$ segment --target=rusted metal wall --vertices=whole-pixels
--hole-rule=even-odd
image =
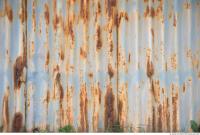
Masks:
[[[191,131],[189,121],[193,119],[200,123],[200,67],[199,63],[200,59],[200,0],[194,0],[75,0],[0,0],[0,105],[0,124],[1,130],[5,132],[14,131],[26,131],[30,132],[37,129],[41,130],[56,131],[61,127],[70,124],[74,126],[77,131],[88,132],[100,132],[104,131],[118,121],[125,131],[135,132],[172,131]]]

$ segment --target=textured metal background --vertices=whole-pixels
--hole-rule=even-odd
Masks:
[[[35,129],[53,131],[57,131],[59,127],[69,124],[73,125],[77,131],[102,132],[119,120],[120,124],[127,131],[135,132],[170,131],[191,131],[189,121],[193,119],[200,123],[200,17],[200,0],[90,0],[0,0],[0,113],[0,126],[2,131],[32,131]]]

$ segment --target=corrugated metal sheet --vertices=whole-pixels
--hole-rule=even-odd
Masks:
[[[73,125],[77,131],[103,132],[118,120],[125,131],[130,132],[173,131],[191,131],[189,121],[193,119],[200,123],[200,67],[199,63],[200,59],[200,0],[93,0],[22,0],[18,1],[14,0],[0,0],[0,103],[0,124],[2,131],[32,131],[35,129],[53,131],[57,131],[59,127],[69,124]]]

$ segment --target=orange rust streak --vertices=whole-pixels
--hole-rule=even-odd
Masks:
[[[23,123],[23,116],[21,112],[16,112],[14,116],[13,122],[12,125],[12,131],[15,132],[21,132],[22,127]]]
[[[86,84],[82,84],[80,92],[80,130],[83,132],[87,132],[88,130],[88,118],[87,114],[88,110],[87,109],[88,101],[87,97]]]

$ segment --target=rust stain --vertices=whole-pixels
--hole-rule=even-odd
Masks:
[[[49,19],[50,21],[49,17],[50,19],[49,12],[49,8],[47,3],[45,3],[44,8],[44,14],[45,20],[47,25],[49,25]]]
[[[131,61],[131,54],[129,52],[128,59],[129,64]]]
[[[183,92],[187,91],[186,90],[186,85],[187,84],[183,83]]]
[[[93,131],[96,132],[98,131],[99,114],[99,112],[101,101],[101,91],[99,86],[99,82],[97,86],[98,87],[92,86],[91,90],[92,88],[93,99],[94,97],[93,102],[93,115],[92,120],[93,124],[92,122],[93,126]]]
[[[88,104],[87,93],[86,88],[86,84],[82,84],[81,86],[80,95],[80,130],[83,132],[87,132],[88,130],[88,125],[89,127],[88,122],[88,118],[87,113],[88,115],[87,111],[88,113],[88,107],[87,109]]]
[[[36,31],[36,13],[35,8],[36,10],[36,5],[35,1],[33,1],[32,6],[32,24],[34,32]]]
[[[21,23],[25,23],[23,22],[27,21],[27,0],[23,0],[22,3],[21,8],[19,12],[19,16]]]
[[[7,16],[9,21],[12,22],[13,18],[13,12],[11,7],[7,2],[7,0],[5,0],[5,12]]]
[[[152,40],[154,45],[154,30],[155,29],[151,28]]]
[[[8,105],[9,99],[9,87],[7,87],[7,89],[3,98],[3,110],[2,114],[3,118],[2,116],[3,120],[3,132],[8,132],[9,130],[9,121],[10,123],[9,118],[9,103]]]
[[[148,3],[150,1],[148,0],[144,0],[144,3]]]
[[[117,25],[118,26],[119,26],[122,18],[124,18],[127,22],[129,20],[128,17],[129,19],[127,12],[120,12],[118,16],[118,21],[116,21]]]
[[[93,78],[93,73],[89,73],[88,76],[91,78]]]
[[[19,89],[21,87],[21,83],[24,82],[22,75],[23,75],[23,70],[25,66],[25,61],[22,56],[19,56],[19,58],[18,56],[14,65],[14,87],[15,89]]]
[[[178,110],[177,112],[178,107],[177,109],[178,105],[178,93],[172,95],[172,101],[173,109],[172,113],[173,111],[173,116],[172,121],[173,119],[172,125],[173,131],[177,131],[178,129],[178,120],[177,116]]]
[[[147,75],[150,79],[153,75],[154,73],[154,67],[152,61],[151,62],[149,56],[147,59]]]
[[[155,132],[156,128],[155,130],[156,126],[156,120],[155,107],[153,105],[152,110],[152,131]]]
[[[173,54],[171,57],[171,65],[172,69],[176,70],[177,64],[177,58],[176,54]]]
[[[89,21],[89,8],[90,10],[89,4],[90,6],[89,0],[81,0],[80,3],[80,17],[85,21],[83,22],[87,22],[88,19]]]
[[[69,87],[71,88],[67,87],[66,97],[67,99],[67,114],[68,124],[71,124],[72,126],[73,122],[73,104],[72,102],[73,98],[72,100],[73,96],[73,91],[74,91],[73,87]]]
[[[124,85],[122,85],[120,89],[121,89],[121,91],[118,96],[118,108],[119,122],[121,127],[124,128],[127,121],[127,113],[128,111],[127,106],[128,103],[127,98],[128,98],[127,95],[127,88],[128,84],[127,83]]]
[[[53,2],[53,13],[54,11],[53,20],[53,27],[56,32],[57,30],[59,22],[60,24],[60,19],[57,13],[57,1],[55,0]]]
[[[23,123],[23,116],[21,112],[16,112],[14,115],[12,126],[12,131],[15,132],[21,132],[22,127]]]
[[[87,54],[86,47],[84,46],[80,48],[80,54],[81,58],[87,58]]]
[[[200,80],[200,72],[199,70],[198,77]]]
[[[46,56],[46,60],[45,65],[48,65],[49,64],[50,56],[49,49]]]
[[[176,16],[174,14],[173,21],[173,26],[176,27]]]
[[[162,124],[163,122],[162,115],[163,109],[162,111],[162,107],[161,103],[158,107],[158,132],[162,132]]]
[[[115,118],[115,112],[114,108],[115,96],[114,96],[111,84],[109,84],[108,86],[107,84],[107,89],[105,97],[105,110],[104,119],[104,123],[105,129],[109,128],[113,125]]]
[[[110,79],[114,76],[114,69],[113,69],[111,64],[108,64],[108,72]]]
[[[152,80],[151,83],[151,90],[154,98],[156,102],[159,102],[160,100],[160,87],[159,80],[156,81]]]
[[[184,8],[187,9],[191,9],[191,4],[189,2],[185,2],[187,3],[184,3]]]
[[[97,50],[100,50],[102,47],[102,42],[101,33],[101,29],[99,25],[97,26],[96,35],[97,41],[96,42],[96,46]]]
[[[114,9],[117,5],[117,1],[115,0],[105,0],[106,10],[106,14],[107,12],[108,17],[110,17],[114,15]]]
[[[64,97],[64,92],[63,88],[61,84],[61,74],[59,73],[57,73],[55,81],[57,86],[58,86],[59,92],[59,97],[61,103]]]
[[[144,13],[144,17],[149,17],[147,16],[154,18],[156,14],[154,8],[153,7],[149,7],[149,5],[147,5],[145,10]]]
[[[61,49],[59,55],[60,55],[60,59],[63,61],[65,57],[63,50],[64,49]]]

